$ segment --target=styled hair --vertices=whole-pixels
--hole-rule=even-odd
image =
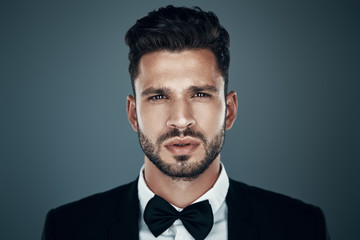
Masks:
[[[213,53],[216,59],[218,69],[224,79],[225,93],[227,93],[228,77],[228,71],[230,60],[229,48],[230,40],[228,32],[221,26],[217,17],[213,12],[208,12],[204,11],[198,7],[189,8],[185,7],[175,7],[170,5],[148,13],[148,15],[138,20],[135,25],[130,28],[126,34],[125,41],[130,48],[128,56],[129,60],[129,71],[133,90],[135,95],[134,82],[139,73],[139,62],[142,56],[148,53],[158,51],[164,50],[172,52],[179,52],[192,49],[208,49]]]

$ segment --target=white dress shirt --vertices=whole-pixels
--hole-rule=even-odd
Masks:
[[[223,240],[227,239],[227,205],[225,200],[229,186],[229,180],[223,164],[221,164],[221,172],[213,187],[192,203],[199,202],[205,200],[209,200],[214,216],[214,223],[212,229],[206,239],[207,240]],[[148,202],[155,195],[147,186],[143,175],[144,165],[140,171],[138,183],[138,195],[140,203],[140,209],[139,236],[140,240],[188,240],[192,240],[194,239],[182,224],[181,220],[177,220],[166,230],[159,236],[155,238],[144,221],[143,214],[145,208]],[[183,209],[173,206],[176,210],[180,211]]]

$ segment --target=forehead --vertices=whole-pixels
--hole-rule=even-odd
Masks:
[[[214,55],[210,50],[204,49],[192,49],[179,52],[159,51],[146,54],[142,57],[139,63],[139,73],[135,81],[135,87],[137,91],[151,87],[159,87],[176,88],[177,90],[184,89],[192,85],[211,85],[217,87],[220,91],[224,86],[224,80],[218,69],[216,60]]]

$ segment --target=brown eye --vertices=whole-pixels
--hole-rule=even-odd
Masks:
[[[167,99],[167,97],[163,95],[157,95],[149,97],[150,102],[151,101],[155,101],[165,99]]]
[[[194,97],[205,98],[206,97],[210,97],[210,95],[206,93],[199,92],[195,94]]]

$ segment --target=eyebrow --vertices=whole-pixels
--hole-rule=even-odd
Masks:
[[[168,94],[172,91],[169,88],[165,87],[158,88],[150,87],[146,89],[141,93],[142,98],[143,97],[147,97],[146,96],[155,94],[157,95],[161,95]],[[186,90],[189,92],[200,92],[205,91],[214,93],[218,93],[220,91],[215,86],[209,85],[203,85],[201,86],[191,86]]]
[[[192,86],[188,88],[189,91],[194,92],[200,92],[205,91],[215,93],[219,92],[218,88],[214,87],[216,86],[208,85],[203,85],[201,86]]]
[[[158,94],[159,95],[163,94],[167,94],[172,91],[170,89],[165,87],[163,88],[158,88],[150,87],[146,89],[140,94],[144,97],[145,96],[146,96],[154,94]]]

